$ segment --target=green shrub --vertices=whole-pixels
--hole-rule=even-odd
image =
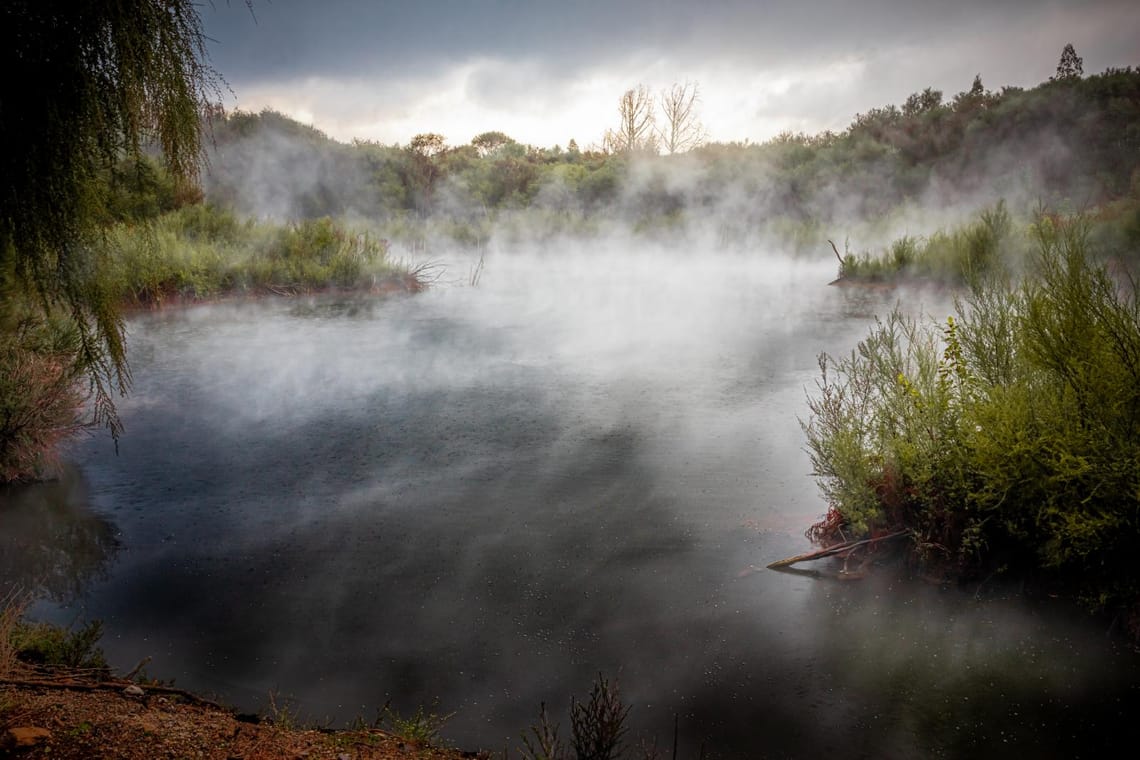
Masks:
[[[75,630],[46,623],[19,622],[12,632],[12,642],[18,659],[34,665],[103,670],[107,670],[108,666],[98,643],[102,636],[102,625],[100,621],[92,621]]]
[[[897,310],[878,324],[847,358],[820,357],[822,375],[804,427],[815,474],[843,529],[859,536],[904,526],[912,532],[917,559],[955,567],[958,573],[1005,565],[1069,581],[1090,605],[1138,609],[1140,573],[1128,559],[1140,535],[1140,313],[1133,288],[1090,260],[1087,223],[1042,215],[1031,229],[1038,248],[1028,277],[1016,288],[1000,277],[973,278],[970,291],[957,302],[958,317],[939,327],[905,318]],[[964,239],[990,251],[999,222],[987,222]]]

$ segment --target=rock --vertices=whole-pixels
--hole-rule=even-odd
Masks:
[[[37,727],[16,727],[9,729],[5,732],[0,746],[11,749],[34,747],[51,739],[52,735],[48,729]]]
[[[130,697],[141,697],[145,695],[144,690],[139,686],[132,684],[124,688],[123,694]]]

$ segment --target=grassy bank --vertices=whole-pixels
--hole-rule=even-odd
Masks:
[[[140,307],[155,308],[174,302],[193,302],[235,295],[289,295],[330,290],[385,292],[422,290],[427,284],[406,266],[391,259],[387,241],[325,217],[281,225],[237,217],[233,213],[198,202],[148,218],[130,218],[111,225],[100,239],[90,243],[87,288],[92,294],[88,302],[105,305],[111,312]],[[114,376],[105,356],[89,343],[85,344],[76,325],[90,314],[71,314],[49,303],[46,310],[36,294],[29,292],[15,272],[0,279],[0,483],[32,480],[50,471],[55,447],[84,426],[83,413],[92,389],[83,382],[88,367],[104,365],[104,377]],[[110,421],[114,434],[117,424],[107,396],[95,396],[98,421]]]
[[[387,708],[369,725],[361,721],[349,728],[337,730],[299,720],[286,701],[271,692],[260,715],[241,715],[206,698],[145,677],[141,665],[125,677],[114,675],[98,645],[102,629],[97,621],[72,630],[44,623],[31,623],[23,616],[25,601],[11,597],[0,600],[0,754],[17,753],[22,757],[82,758],[97,757],[142,758],[156,757],[255,758],[307,757],[335,759],[349,755],[358,758],[437,758],[441,760],[482,756],[445,747],[437,732],[443,720],[422,710],[407,719]]]
[[[289,294],[327,289],[365,289],[396,282],[412,290],[421,288],[405,267],[390,260],[388,242],[326,218],[276,225],[250,219],[240,220],[232,212],[197,203],[142,223],[117,225],[110,231],[98,275],[99,285],[116,301],[126,306],[155,305],[174,299],[202,300],[230,294],[266,293]]]
[[[450,717],[421,708],[404,716],[386,703],[371,722],[360,716],[344,729],[303,718],[290,699],[271,691],[259,715],[241,715],[206,698],[146,677],[142,661],[129,675],[117,677],[109,667],[98,644],[103,629],[97,621],[73,630],[24,619],[25,599],[10,596],[0,599],[0,751],[21,750],[22,756],[76,758],[97,757],[148,758],[156,756],[277,758],[284,757],[338,758],[450,758],[492,757],[491,752],[464,752],[445,746],[439,731]],[[622,757],[651,759],[663,756],[657,745],[642,738],[636,747],[629,741],[627,721],[631,707],[623,702],[617,685],[599,674],[586,700],[571,699],[568,734],[559,732],[563,726],[540,705],[537,721],[520,734],[513,754],[509,743],[494,755],[532,760],[615,760]]]
[[[1002,202],[993,207],[983,210],[975,221],[949,231],[940,230],[926,237],[904,236],[892,242],[886,250],[875,253],[865,251],[858,255],[846,251],[841,260],[839,280],[856,282],[880,282],[896,280],[926,280],[957,285],[986,275],[1015,255],[1010,214]]]
[[[1030,217],[1014,218],[1003,201],[982,210],[969,222],[950,229],[940,229],[927,236],[904,235],[880,250],[834,252],[840,257],[839,281],[851,283],[929,282],[960,286],[1008,271],[1022,272],[1032,269],[1039,242],[1036,232],[1038,223],[1046,218],[1055,226],[1065,226],[1072,214],[1054,213],[1039,209]],[[1099,261],[1125,262],[1130,265],[1140,264],[1140,198],[1124,198],[1081,214],[1087,254]]]
[[[957,315],[940,324],[920,323],[896,311],[880,321],[849,356],[821,356],[822,375],[804,426],[814,469],[832,512],[810,532],[822,544],[906,530],[911,539],[910,558],[925,571],[961,578],[1006,573],[1043,578],[1071,590],[1090,607],[1118,612],[1134,633],[1140,633],[1140,571],[1130,559],[1140,535],[1140,313],[1133,284],[1118,262],[1114,271],[1098,262],[1088,219],[1041,216],[1030,230],[1035,246],[1025,277],[1016,283],[994,269],[971,279],[971,288],[957,301]]]

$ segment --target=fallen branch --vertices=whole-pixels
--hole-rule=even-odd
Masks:
[[[786,567],[802,562],[820,559],[851,551],[857,548],[868,545],[910,534],[910,530],[904,529],[893,533],[877,537],[846,542],[823,549],[783,559],[767,565],[767,569],[778,569]]]
[[[146,656],[129,672],[121,678],[122,680],[129,681],[134,681],[135,677],[152,659],[150,656]]]

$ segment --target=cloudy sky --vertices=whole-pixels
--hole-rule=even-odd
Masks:
[[[482,131],[501,130],[519,141],[546,147],[576,139],[583,147],[599,142],[606,128],[616,125],[617,101],[623,91],[640,83],[656,90],[685,80],[700,84],[702,117],[712,140],[764,140],[784,130],[815,132],[846,127],[855,113],[901,100],[930,85],[950,95],[969,88],[976,73],[987,87],[1036,85],[1054,72],[1063,44],[1073,42],[1087,73],[1140,64],[1140,6],[1133,0],[764,0],[253,0],[253,15],[240,0],[201,8],[212,61],[233,90],[225,105],[250,110],[274,108],[344,141],[355,138],[405,144],[418,132],[440,132],[453,144],[465,143]]]

